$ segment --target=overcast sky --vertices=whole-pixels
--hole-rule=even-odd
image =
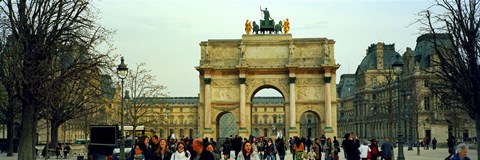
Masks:
[[[373,43],[382,42],[389,44],[395,43],[395,49],[403,54],[407,47],[415,48],[416,39],[420,34],[418,24],[410,25],[418,19],[417,13],[433,4],[433,0],[287,0],[164,0],[100,0],[93,3],[99,10],[100,24],[105,27],[117,31],[112,37],[114,45],[117,49],[114,53],[125,57],[125,61],[131,69],[139,63],[145,62],[147,66],[157,78],[159,83],[168,86],[169,96],[197,96],[199,89],[199,74],[194,67],[199,65],[200,55],[199,42],[211,39],[240,39],[244,31],[244,23],[246,19],[257,21],[261,18],[260,7],[267,7],[272,18],[276,21],[289,18],[292,38],[300,38],[323,37],[335,40],[335,59],[341,66],[337,71],[337,84],[341,74],[354,73],[358,65],[365,56],[367,47]],[[268,91],[262,95],[271,95]]]

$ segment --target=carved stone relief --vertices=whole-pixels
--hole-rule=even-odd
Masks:
[[[239,85],[238,79],[224,80],[226,79],[216,79],[212,81],[212,86],[220,86],[218,87],[223,86],[221,87],[226,86],[230,86],[234,87],[238,85]]]
[[[309,87],[298,86],[296,89],[297,100],[315,100],[322,96],[321,91],[322,90],[318,87],[309,86]]]
[[[297,86],[305,86],[318,85],[322,85],[323,83],[324,82],[320,79],[312,78],[305,79],[307,78],[297,78],[296,83]]]
[[[216,88],[212,89],[212,100],[217,101],[232,101],[238,99],[239,92],[237,88],[233,88],[219,87],[214,87]]]

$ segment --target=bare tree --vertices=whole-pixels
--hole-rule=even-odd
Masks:
[[[160,100],[159,97],[165,97],[166,93],[164,92],[166,88],[165,86],[156,84],[156,77],[151,74],[151,70],[148,70],[144,68],[146,64],[142,63],[137,65],[135,69],[130,71],[127,80],[126,86],[130,91],[131,95],[130,96],[131,100],[126,110],[127,112],[127,120],[133,127],[133,135],[136,131],[136,127],[140,124],[150,124],[159,120],[152,116],[158,115],[152,107],[152,104]]]
[[[424,117],[425,117],[424,113],[425,113],[421,105],[423,100],[423,97],[425,97],[425,93],[422,93],[422,91],[417,89],[412,89],[410,93],[410,97],[408,101],[407,99],[407,104],[408,104],[410,108],[409,113],[409,118],[407,118],[408,121],[414,130],[415,132],[415,138],[411,138],[415,141],[412,143],[416,144],[417,148],[417,155],[420,155],[420,146],[418,143],[420,135],[419,134],[419,129],[422,125],[426,123]],[[418,86],[414,81],[414,86]]]
[[[95,113],[98,107],[102,106],[103,102],[103,94],[101,88],[103,81],[101,73],[97,70],[85,69],[87,70],[76,70],[80,72],[73,73],[60,79],[54,77],[52,81],[43,85],[51,84],[47,87],[51,93],[42,96],[46,99],[42,99],[48,106],[40,108],[40,117],[45,119],[50,123],[51,139],[50,147],[55,147],[58,143],[58,128],[69,119],[74,119]],[[90,66],[83,66],[87,68],[93,68],[99,64],[95,63],[103,63],[102,60],[92,60],[89,64]],[[66,63],[65,62],[58,64],[60,65],[56,67],[60,67]],[[81,59],[82,55],[77,58]]]
[[[85,73],[87,71],[97,71],[101,72],[101,68],[106,68],[107,54],[100,53],[94,48],[101,42],[105,42],[108,32],[94,22],[94,13],[91,7],[90,0],[51,0],[47,1],[19,0],[15,1],[9,0],[1,0],[0,7],[1,13],[7,17],[6,24],[2,24],[7,26],[11,36],[13,50],[9,53],[13,58],[9,59],[9,63],[14,65],[6,66],[8,72],[15,73],[15,77],[6,77],[11,81],[15,81],[13,95],[17,96],[21,104],[22,109],[19,151],[18,159],[23,160],[35,160],[35,138],[37,122],[39,118],[38,112],[49,106],[51,98],[49,87],[54,86],[54,82],[62,82],[62,79],[69,80],[72,75]],[[69,60],[66,54],[72,51],[83,54],[83,58],[77,59]],[[77,52],[75,47],[81,47],[82,51]],[[103,63],[92,63],[96,60],[100,60]],[[63,81],[67,84],[74,83],[71,81]],[[65,66],[58,67],[61,63]]]
[[[0,84],[0,123],[6,125],[7,135],[7,156],[13,156],[14,139],[16,134],[14,128],[15,124],[18,124],[20,109],[18,102],[18,100],[13,97],[9,97],[7,92],[4,86]]]
[[[437,0],[436,4],[421,13],[422,17],[419,22],[424,25],[427,32],[431,33],[434,38],[435,55],[438,59],[434,60],[434,65],[438,66],[434,72],[435,76],[440,80],[436,81],[431,81],[432,85],[430,88],[438,95],[442,95],[446,94],[451,100],[461,104],[455,107],[467,112],[470,117],[475,121],[476,129],[476,137],[480,137],[480,110],[478,106],[480,103],[480,70],[479,51],[480,47],[479,40],[479,29],[480,25],[479,0],[467,0],[463,1],[459,0],[452,1],[444,0]],[[447,33],[446,38],[437,37],[438,33]],[[477,156],[480,156],[480,143],[477,143]],[[438,11],[439,13],[433,12]]]
[[[4,90],[7,94],[7,101],[1,106],[0,110],[0,114],[5,115],[0,120],[4,125],[5,123],[7,127],[7,131],[8,147],[7,156],[13,156],[14,139],[16,134],[18,133],[14,133],[14,125],[19,123],[19,116],[21,112],[21,105],[18,96],[18,88],[20,84],[16,79],[17,79],[19,75],[19,71],[17,70],[20,65],[15,63],[19,60],[20,56],[13,54],[19,48],[14,48],[11,37],[6,35],[9,34],[8,29],[5,25],[1,25],[0,52],[0,81]],[[4,17],[0,17],[1,22],[5,22]]]

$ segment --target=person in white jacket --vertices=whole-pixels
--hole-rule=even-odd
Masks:
[[[360,152],[360,158],[363,160],[367,160],[368,154],[371,150],[370,147],[367,146],[368,142],[364,142],[358,149]]]
[[[191,156],[191,154],[186,150],[186,146],[184,142],[183,141],[179,141],[176,148],[176,152],[172,154],[171,158],[169,159],[172,160],[189,160]]]
[[[242,151],[238,153],[237,160],[243,160],[247,159],[254,160],[260,160],[260,159],[257,154],[253,152],[252,145],[252,143],[248,140],[244,142],[242,146]]]

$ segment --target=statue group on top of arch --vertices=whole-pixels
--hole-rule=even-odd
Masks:
[[[263,11],[260,6],[260,11],[262,12],[264,19],[260,21],[260,25],[259,25],[254,21],[250,21],[247,19],[245,23],[245,31],[247,35],[251,35],[249,34],[252,33],[252,28],[253,30],[253,34],[277,34],[281,33],[288,34],[288,33],[290,29],[290,24],[288,18],[283,21],[285,22],[279,21],[278,25],[277,23],[276,25],[274,19],[270,17],[270,14],[266,7]]]

